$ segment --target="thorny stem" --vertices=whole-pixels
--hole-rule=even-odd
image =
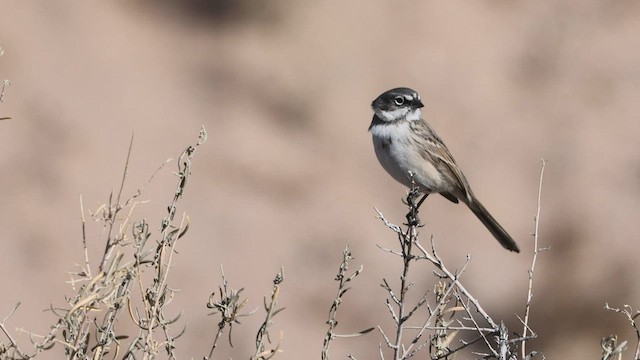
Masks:
[[[122,205],[120,201],[128,171],[129,162],[132,150],[132,136],[121,184],[117,194],[112,191],[108,205],[104,206],[102,219],[107,239],[104,252],[97,272],[93,277],[89,263],[83,201],[80,197],[83,247],[85,251],[85,268],[78,275],[85,280],[72,279],[70,283],[75,287],[76,281],[88,281],[87,285],[82,285],[75,297],[67,300],[71,307],[62,313],[58,309],[51,307],[51,311],[59,318],[46,336],[29,333],[36,349],[33,355],[23,353],[16,347],[7,348],[22,359],[29,359],[58,343],[63,345],[67,357],[101,359],[107,354],[111,358],[133,358],[135,350],[143,350],[143,358],[155,357],[158,346],[164,346],[171,360],[173,357],[174,340],[180,336],[172,337],[168,334],[168,326],[178,319],[165,319],[162,306],[168,303],[166,292],[173,293],[166,284],[176,241],[186,233],[186,216],[178,228],[172,227],[163,233],[164,238],[160,240],[162,252],[170,251],[167,264],[163,263],[162,254],[158,253],[153,261],[145,259],[146,254],[154,253],[152,250],[143,251],[144,244],[149,235],[147,231],[141,230],[139,240],[134,227],[133,246],[137,249],[134,261],[127,264],[121,264],[124,254],[120,252],[113,253],[118,245],[126,246],[132,243],[122,243],[126,237],[125,230],[129,225],[134,203],[123,220],[119,219],[119,214],[138,195],[134,195]],[[128,347],[124,356],[119,355],[120,344],[114,329],[118,313],[127,306],[131,317],[142,331]],[[129,297],[132,278],[137,278],[148,318],[137,320]],[[142,264],[158,265],[154,285],[147,288],[143,287],[139,269]],[[153,340],[151,334],[156,326],[161,326],[167,341],[160,343]],[[94,316],[88,314],[93,311],[102,311],[103,305],[108,307],[101,326]],[[16,343],[4,326],[5,318],[0,324],[0,331],[4,332],[12,345]],[[206,131],[202,127],[197,146],[203,143],[206,138]],[[184,192],[184,175],[181,179],[179,193]],[[63,334],[62,340],[55,337],[61,329]],[[95,342],[90,339],[92,331],[96,331]],[[115,352],[108,345],[112,342],[116,343]],[[36,343],[33,338],[43,338],[42,342]],[[88,347],[92,341],[96,343],[92,348]],[[143,340],[147,331],[147,343]],[[191,155],[195,146],[190,146]],[[5,353],[0,353],[0,358],[4,358]]]
[[[221,315],[218,324],[218,330],[216,333],[209,355],[204,357],[205,360],[212,359],[214,350],[217,348],[218,341],[224,330],[228,323],[230,328],[229,333],[229,342],[231,346],[233,346],[231,342],[231,332],[234,321],[235,323],[238,317],[242,316],[238,311],[243,307],[246,301],[239,302],[242,289],[238,291],[230,290],[227,282],[222,264],[220,267],[222,280],[222,284],[219,288],[220,301],[216,302],[213,300],[216,294],[215,291],[211,294],[207,306],[209,308],[217,309],[214,313],[218,312]]]
[[[605,305],[605,309],[611,311],[624,314],[628,319],[631,325],[635,330],[637,342],[636,343],[636,347],[634,355],[634,360],[640,360],[640,324],[636,323],[636,319],[640,316],[640,311],[634,311],[631,306],[627,305],[623,305],[623,308],[611,308],[607,302]],[[602,344],[604,351],[605,349],[605,343],[607,344],[606,349],[607,350],[611,351],[610,347],[616,349],[611,353],[616,354],[621,353],[626,347],[626,340],[621,345],[617,345],[617,336],[614,335],[607,338],[603,339]],[[604,356],[603,359],[607,359]]]
[[[498,325],[482,307],[477,299],[474,298],[471,294],[462,284],[459,280],[459,275],[454,274],[445,266],[443,261],[439,256],[435,250],[435,246],[432,240],[432,248],[430,254],[420,243],[416,243],[417,246],[424,255],[420,257],[428,260],[444,273],[444,276],[452,282],[451,286],[455,286],[474,306],[492,328],[496,331],[498,330]]]
[[[132,133],[128,150],[121,182],[119,190],[116,196],[115,209],[112,200],[113,194],[111,194],[108,206],[108,220],[109,226],[104,254],[97,272],[102,272],[106,264],[110,257],[117,240],[112,237],[114,227],[116,222],[116,218],[121,209],[120,200],[128,172],[128,168],[134,139],[134,134]]]
[[[152,344],[153,330],[156,324],[156,321],[160,322],[162,316],[160,308],[164,305],[166,300],[161,299],[165,296],[167,289],[165,290],[168,273],[172,265],[172,260],[178,239],[184,235],[188,228],[189,221],[185,214],[176,230],[171,225],[175,215],[177,202],[183,195],[187,180],[191,173],[192,159],[197,147],[206,141],[207,133],[202,127],[200,133],[196,146],[190,146],[183,152],[178,160],[178,172],[175,174],[179,177],[179,181],[174,196],[173,200],[168,208],[168,214],[162,221],[160,228],[163,238],[159,241],[156,253],[157,258],[156,262],[157,274],[154,280],[153,290],[153,295],[151,299],[145,300],[145,307],[147,311],[148,321],[146,344]],[[169,251],[168,259],[166,264],[163,263],[166,251]],[[148,351],[145,351],[144,358],[148,358],[153,355]],[[169,349],[171,354],[173,349]]]
[[[323,346],[321,354],[321,360],[329,360],[329,350],[331,341],[337,337],[353,337],[362,335],[373,330],[375,328],[369,328],[358,333],[343,335],[339,335],[333,332],[338,324],[336,317],[338,308],[342,302],[342,298],[349,289],[346,285],[350,282],[363,271],[363,267],[361,264],[360,268],[347,277],[347,273],[349,265],[349,261],[353,259],[351,252],[347,243],[343,252],[343,259],[335,279],[339,284],[336,296],[330,308],[327,323],[329,327],[323,341]]]
[[[527,298],[523,323],[523,330],[521,346],[521,355],[523,359],[526,357],[526,340],[528,332],[530,329],[529,324],[530,309],[533,296],[532,286],[533,288],[533,277],[538,253],[541,251],[538,244],[539,234],[539,224],[541,208],[541,200],[544,172],[546,164],[546,160],[542,159],[541,164],[537,201],[537,207],[535,219],[534,241],[534,251],[531,266],[528,272],[528,283]]]
[[[221,320],[218,325],[218,330],[214,339],[213,345],[212,346],[208,357],[205,357],[205,360],[211,359],[213,355],[213,353],[217,346],[217,343],[219,339],[223,332],[225,326],[225,322]]]
[[[8,80],[3,80],[1,81],[2,85],[2,89],[0,91],[0,102],[4,101],[5,91],[7,86],[11,85],[11,82]],[[3,120],[10,119],[10,117],[6,117],[1,119],[0,120]],[[0,50],[1,52],[1,47]]]
[[[394,294],[385,279],[381,287],[386,289],[390,297],[387,304],[396,326],[396,332],[393,340],[386,336],[383,331],[379,328],[388,346],[393,350],[394,360],[408,359],[416,354],[423,345],[418,345],[419,340],[425,330],[431,327],[430,323],[439,311],[430,311],[430,315],[418,332],[411,340],[403,340],[405,325],[416,309],[408,310],[406,303],[407,292],[412,285],[408,280],[409,266],[412,260],[429,260],[441,273],[436,276],[448,279],[451,283],[446,293],[454,289],[468,300],[464,301],[457,294],[468,316],[467,320],[473,322],[473,326],[466,329],[480,333],[478,338],[471,343],[483,340],[490,349],[493,356],[498,356],[497,352],[491,346],[487,338],[488,334],[499,334],[499,326],[482,307],[479,302],[459,281],[459,277],[465,270],[470,259],[467,255],[467,260],[461,270],[453,273],[448,269],[436,251],[434,242],[432,238],[430,251],[426,250],[420,243],[418,239],[418,229],[422,226],[418,217],[418,206],[425,200],[424,196],[417,202],[419,190],[414,186],[407,196],[406,201],[409,211],[406,215],[406,231],[387,221],[381,213],[377,211],[380,219],[392,230],[397,234],[401,249],[397,251],[380,247],[384,250],[403,258],[403,268],[400,280],[400,290],[398,295]],[[480,327],[473,317],[474,312],[479,313],[491,328]],[[419,255],[413,254],[414,246],[422,253]],[[446,295],[439,301],[438,308],[442,306]],[[449,352],[438,358],[446,357],[454,353]],[[408,347],[403,344],[407,341],[411,342]],[[470,344],[464,344],[462,349]]]
[[[82,240],[84,252],[85,260],[85,267],[83,270],[87,278],[92,278],[88,252],[86,232],[86,225],[84,209],[83,198],[80,194],[80,209],[81,213],[82,231]]]
[[[400,293],[399,297],[395,302],[398,309],[396,324],[396,331],[395,340],[393,345],[394,359],[399,360],[405,358],[405,352],[403,346],[403,336],[404,324],[408,319],[405,313],[405,309],[406,297],[408,290],[411,285],[407,280],[408,276],[410,263],[415,257],[412,253],[412,246],[416,240],[417,236],[417,227],[420,226],[418,216],[418,206],[415,202],[419,194],[418,188],[414,186],[407,196],[407,204],[410,209],[406,216],[408,228],[406,236],[399,235],[399,239],[402,253],[403,265],[402,274],[400,278]],[[425,197],[418,203],[421,204]]]
[[[157,265],[158,269],[157,276],[156,274],[157,285],[154,284],[155,290],[155,297],[152,301],[151,307],[148,311],[149,321],[147,330],[146,344],[152,344],[153,332],[156,321],[160,321],[161,317],[162,317],[160,308],[165,304],[166,301],[159,299],[165,295],[165,289],[169,271],[172,266],[172,261],[177,243],[177,238],[170,243],[168,248],[169,256],[166,264],[162,265],[162,258],[164,258],[166,246],[162,246],[160,253],[160,258]],[[183,233],[186,218],[184,216],[179,227],[179,233]],[[145,358],[152,355],[149,352],[145,352]]]
[[[0,328],[7,338],[9,340],[10,344],[10,348],[13,348],[18,354],[21,358],[26,359],[30,358],[31,357],[24,353],[19,349],[18,345],[15,340],[5,326],[5,322],[10,318],[20,305],[22,303],[17,303],[6,317],[0,321]]]
[[[273,281],[274,285],[269,303],[267,303],[265,298],[265,308],[267,315],[256,336],[256,350],[254,355],[249,359],[254,360],[260,359],[265,360],[272,358],[279,350],[280,343],[277,344],[276,347],[270,350],[265,350],[265,337],[269,337],[268,327],[271,325],[271,319],[283,309],[276,309],[277,302],[280,291],[280,286],[284,280],[284,271],[282,268]]]

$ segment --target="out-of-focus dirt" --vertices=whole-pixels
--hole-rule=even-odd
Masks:
[[[72,294],[66,273],[83,261],[79,203],[81,193],[85,208],[95,210],[118,187],[131,133],[136,133],[125,196],[144,186],[139,215],[158,222],[174,191],[173,162],[146,184],[158,165],[194,142],[201,124],[209,131],[209,142],[199,150],[181,209],[190,215],[191,231],[182,242],[170,283],[181,290],[174,302],[188,328],[176,351],[185,358],[207,355],[217,320],[207,316],[206,301],[218,283],[221,263],[232,286],[246,288],[251,308],[260,306],[280,265],[286,269],[280,304],[288,309],[276,317],[271,335],[284,331],[282,360],[319,356],[327,313],[335,291],[334,275],[347,242],[364,269],[339,314],[339,330],[348,333],[379,324],[390,327],[380,278],[398,279],[401,263],[375,246],[395,246],[395,238],[375,217],[374,206],[398,224],[403,220],[402,189],[378,165],[366,130],[371,118],[370,101],[389,87],[408,86],[421,92],[428,119],[447,143],[481,200],[520,243],[522,254],[506,253],[466,208],[432,197],[421,214],[428,223],[422,231],[425,242],[432,233],[443,256],[456,268],[469,252],[473,258],[464,280],[490,312],[517,332],[522,328],[513,313],[523,313],[541,157],[549,160],[545,178],[540,233],[542,245],[552,247],[538,258],[531,324],[540,336],[531,346],[556,359],[598,357],[600,339],[612,333],[634,340],[625,320],[603,310],[604,303],[639,305],[638,261],[640,225],[640,66],[640,5],[637,1],[527,2],[288,2],[224,1],[160,2],[55,2],[42,1],[2,3],[0,27],[0,79],[10,79],[0,114],[14,119],[0,122],[0,180],[1,278],[0,315],[22,300],[22,305],[7,325],[45,333],[54,316],[41,310],[64,304],[64,295]],[[336,359],[350,353],[361,359],[377,358],[380,335],[375,332],[359,339],[338,339],[331,348]],[[257,314],[234,328],[234,349],[220,349],[219,357],[247,358],[261,319]],[[412,272],[417,288],[429,288],[435,279],[425,265]],[[89,225],[91,255],[94,260],[102,249],[99,223]]]

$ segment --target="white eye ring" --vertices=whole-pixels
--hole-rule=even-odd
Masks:
[[[394,99],[395,104],[399,106],[404,104],[405,100],[404,97],[398,96]]]

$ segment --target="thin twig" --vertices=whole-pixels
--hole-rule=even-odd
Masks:
[[[280,286],[284,280],[284,271],[282,267],[280,271],[275,277],[273,281],[273,289],[268,304],[265,297],[264,301],[264,305],[266,312],[266,317],[256,336],[256,350],[254,354],[249,360],[258,360],[256,359],[266,360],[271,359],[276,353],[280,352],[280,345],[282,341],[282,333],[280,333],[280,339],[274,348],[270,349],[265,349],[265,337],[270,342],[268,329],[271,324],[272,318],[285,308],[276,309],[277,302],[279,297],[280,290]]]
[[[536,212],[533,239],[534,237],[534,251],[531,266],[528,272],[528,283],[527,298],[523,323],[523,330],[522,337],[525,338],[530,330],[529,323],[531,304],[533,296],[533,277],[538,254],[543,250],[539,248],[539,227],[541,208],[542,186],[543,184],[544,172],[546,164],[546,159],[541,159],[541,167],[539,181]],[[523,359],[526,357],[526,341],[521,341],[521,355]]]
[[[339,284],[336,296],[329,310],[328,321],[327,319],[328,329],[324,338],[321,356],[321,359],[325,360],[329,360],[329,349],[332,340],[336,338],[344,338],[361,336],[373,330],[375,328],[369,328],[359,332],[350,334],[336,334],[334,331],[338,324],[336,319],[338,308],[342,302],[342,298],[350,288],[346,285],[357,277],[363,270],[362,264],[359,269],[347,276],[349,261],[353,259],[351,252],[347,243],[343,252],[343,258],[335,279]]]
[[[635,321],[640,315],[640,311],[634,311],[630,305],[623,305],[623,309],[617,308],[611,308],[608,304],[605,304],[605,309],[611,311],[624,314],[627,318],[634,329],[636,334],[636,349],[634,355],[634,360],[640,360],[640,324]],[[619,353],[626,348],[626,341],[621,345],[615,346],[615,350],[616,349],[620,351],[613,351],[613,353]],[[610,343],[616,344],[616,340],[615,336],[609,336]],[[604,344],[605,342],[603,339],[603,349],[605,348]]]
[[[386,305],[396,327],[394,336],[390,336],[379,327],[378,328],[388,348],[392,350],[394,360],[404,360],[414,356],[428,343],[421,343],[420,339],[428,329],[444,332],[440,337],[442,342],[435,346],[439,349],[437,354],[431,354],[439,358],[446,358],[473,343],[483,340],[490,353],[481,355],[492,357],[507,356],[509,352],[508,346],[515,341],[508,339],[505,325],[499,326],[485,310],[477,299],[460,283],[460,276],[464,273],[471,258],[468,254],[466,260],[460,271],[454,272],[448,269],[436,250],[435,241],[431,237],[431,248],[428,250],[420,244],[418,237],[418,229],[423,226],[418,219],[418,206],[422,201],[416,202],[419,195],[415,187],[407,194],[406,203],[408,207],[406,229],[391,223],[376,209],[377,217],[398,236],[400,249],[396,250],[377,245],[384,251],[399,256],[404,260],[398,291],[394,291],[385,278],[381,285],[388,293]],[[437,270],[433,273],[438,277],[447,280],[450,284],[443,295],[436,297],[438,304],[433,308],[429,306],[425,295],[409,310],[406,303],[406,294],[413,284],[408,278],[411,260],[427,260],[433,264]],[[463,341],[463,345],[451,350],[449,345],[459,330],[467,330],[480,335],[470,343]],[[406,326],[406,322],[412,317],[421,306],[426,306],[430,316],[420,326],[414,327]],[[467,313],[463,320],[446,320],[442,317],[445,312],[452,313],[450,319],[454,319],[455,313],[462,308]],[[462,306],[447,307],[450,291],[455,291],[455,298]],[[498,350],[492,346],[489,335],[497,335],[502,331]],[[418,332],[407,341],[405,332],[410,328]],[[475,317],[479,313],[488,326],[481,325]],[[451,326],[452,321],[457,322],[460,326]],[[524,336],[516,340],[521,341],[529,338]],[[421,254],[414,254],[414,246]],[[435,326],[431,322],[437,318]],[[380,357],[384,359],[382,351]]]
[[[163,320],[162,307],[168,303],[167,295],[171,296],[174,292],[166,286],[168,274],[173,265],[172,261],[178,241],[187,231],[189,227],[189,218],[184,213],[180,224],[176,227],[172,225],[177,209],[177,203],[183,196],[188,178],[191,174],[192,160],[196,150],[206,139],[206,131],[202,127],[196,145],[187,147],[180,156],[177,162],[178,170],[175,174],[178,178],[178,184],[172,201],[169,206],[167,215],[160,223],[161,238],[156,248],[154,263],[156,267],[156,274],[151,287],[147,290],[147,294],[144,298],[144,303],[147,321],[145,344],[152,344],[155,325],[161,325],[166,334],[165,326],[169,324]],[[166,349],[170,357],[174,357],[172,342],[173,338],[167,337]],[[153,350],[145,348],[143,359],[154,357]],[[168,251],[168,258],[165,264],[164,260]]]
[[[417,242],[416,246],[426,255],[423,257],[433,263],[439,270],[443,272],[446,278],[452,281],[452,282],[458,289],[474,306],[479,313],[480,313],[490,326],[497,330],[498,329],[498,325],[482,307],[477,299],[471,295],[471,293],[459,282],[459,276],[454,274],[449,270],[448,270],[443,261],[437,253],[435,249],[433,238],[432,240],[431,253],[427,252],[421,244]],[[469,261],[470,257],[467,257],[467,262]]]
[[[21,304],[19,301],[12,309],[6,317],[0,321],[0,328],[7,338],[10,344],[10,348],[14,349],[22,359],[27,359],[30,357],[21,351],[17,343],[13,337],[10,333],[6,328],[5,323],[15,312]]]
[[[121,209],[120,201],[128,171],[134,138],[134,134],[132,133],[122,176],[120,187],[118,192],[116,195],[115,209],[111,201],[113,193],[110,197],[108,212],[108,227],[107,239],[103,256],[98,271],[102,272],[113,251],[116,242],[112,237],[113,230],[116,220],[117,215]]]
[[[86,232],[86,225],[84,209],[83,198],[81,193],[80,198],[80,209],[81,213],[82,231],[82,242],[83,246],[84,254],[85,265],[83,269],[84,275],[88,278],[92,278],[88,252]]]
[[[11,85],[11,82],[8,80],[3,80],[1,81],[2,85],[2,89],[0,91],[0,102],[4,101],[5,92],[6,88],[7,87]],[[0,119],[1,120],[10,119],[10,117],[6,117],[8,118],[4,118]]]
[[[230,346],[233,347],[231,334],[234,324],[239,324],[238,318],[242,317],[249,316],[256,312],[258,308],[248,313],[240,313],[248,301],[247,299],[241,300],[240,296],[244,288],[236,290],[230,288],[224,272],[223,266],[220,265],[222,281],[222,285],[218,286],[218,292],[214,292],[210,295],[209,300],[206,306],[211,309],[215,309],[214,313],[220,313],[220,320],[218,323],[218,329],[208,356],[203,357],[206,360],[212,358],[214,350],[217,348],[218,341],[223,332],[225,327],[229,326],[229,336],[228,338]],[[220,301],[214,301],[214,299],[219,294]]]

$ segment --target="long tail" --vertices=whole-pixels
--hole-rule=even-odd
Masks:
[[[472,201],[466,205],[468,206],[478,218],[501,244],[505,249],[519,253],[520,251],[516,243],[513,239],[478,200],[474,197],[472,197]]]

